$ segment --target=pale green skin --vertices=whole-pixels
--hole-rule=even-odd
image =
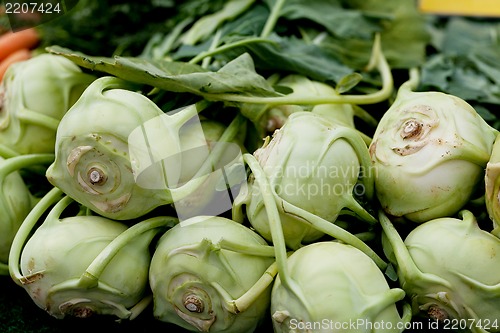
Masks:
[[[184,212],[188,211],[190,216],[203,215],[217,215],[217,213],[206,213],[210,206],[218,205],[216,201],[221,196],[219,187],[227,181],[232,181],[224,179],[219,169],[224,167],[227,172],[228,167],[235,164],[234,160],[236,157],[234,153],[241,154],[245,149],[243,142],[246,134],[243,128],[232,134],[235,138],[230,138],[230,142],[221,143],[220,139],[226,134],[233,131],[230,127],[216,121],[207,119],[201,119],[200,123],[203,134],[201,138],[197,128],[190,124],[185,125],[180,132],[182,156],[183,156],[180,179],[180,185],[185,184],[190,180],[199,178],[204,175],[208,175],[204,181],[186,196],[179,199],[173,194],[174,207],[179,215],[180,208]],[[218,144],[226,145],[222,148],[224,151],[221,157],[217,157],[206,172],[198,173],[205,162],[207,162],[209,155],[214,153],[214,147]],[[243,181],[243,179],[237,179],[236,182]],[[204,147],[201,151],[197,148]],[[214,195],[215,190],[219,191]]]
[[[28,60],[14,64],[7,70],[0,86],[0,144],[5,146],[20,154],[43,153],[53,153],[55,149],[55,142],[57,125],[63,116],[96,77],[82,72],[78,66],[64,57],[50,54],[40,54]]]
[[[273,258],[244,254],[219,248],[219,243],[224,240],[228,240],[243,247],[250,246],[263,246],[267,243],[257,234],[248,228],[231,220],[221,217],[197,216],[184,221],[166,232],[159,240],[151,262],[150,275],[150,285],[153,293],[155,318],[162,321],[172,323],[190,331],[252,333],[267,313],[270,300],[270,286],[259,295],[248,308],[236,314],[231,302],[248,291],[261,277],[272,262]],[[204,305],[202,312],[188,311],[184,302],[187,294],[196,294]]]
[[[291,74],[280,80],[277,84],[279,86],[286,86],[294,91],[286,96],[290,97],[297,96],[337,96],[339,95],[333,87],[327,84],[317,81],[313,81],[302,75]],[[349,127],[354,128],[354,118],[355,114],[351,104],[344,104],[335,103],[331,104],[325,104],[313,105],[309,107],[310,111],[317,114],[321,114],[338,124]]]
[[[472,107],[463,100],[455,96],[437,92],[409,92],[403,87],[392,105],[379,122],[370,147],[370,152],[375,171],[375,189],[376,195],[386,213],[394,216],[403,217],[418,223],[441,217],[450,216],[458,212],[471,198],[479,183],[483,181],[485,167],[490,157],[497,131],[488,125]],[[411,121],[422,126],[420,131],[412,131]]]
[[[344,209],[353,211],[363,220],[374,222],[374,218],[354,199],[352,192],[358,181],[358,176],[362,175],[361,179],[365,192],[365,197],[369,199],[373,196],[373,178],[368,150],[363,140],[353,129],[335,124],[325,117],[308,112],[296,112],[291,115],[283,127],[275,133],[269,143],[257,150],[254,154],[265,172],[273,189],[282,200],[331,222],[335,222]],[[272,240],[267,216],[259,187],[250,179],[248,191],[239,195],[235,201],[233,219],[241,220],[241,211],[246,204],[246,214],[253,227],[268,241]],[[323,236],[324,232],[316,229],[295,214],[288,213],[279,205],[280,215],[287,246],[295,250],[302,245],[316,240]]]
[[[11,245],[16,233],[24,219],[28,214],[33,206],[35,200],[26,185],[20,174],[16,171],[6,175],[2,180],[0,177],[0,263],[7,263]],[[6,160],[0,157],[0,170],[4,164]]]
[[[471,212],[462,211],[463,219],[448,217],[431,220],[418,226],[408,234],[404,242],[386,215],[381,215],[381,223],[388,240],[384,250],[391,253],[392,260],[396,267],[401,287],[407,294],[411,302],[414,314],[424,315],[437,320],[448,319],[462,320],[468,323],[474,322],[471,332],[498,332],[500,313],[500,239],[480,228]],[[474,325],[489,325],[490,329],[486,330]]]
[[[132,164],[129,153],[128,137],[133,130],[148,120],[165,114],[153,102],[143,95],[127,89],[127,84],[122,80],[112,77],[104,77],[94,81],[62,119],[57,131],[56,148],[56,157],[54,163],[47,169],[46,176],[50,182],[77,201],[103,216],[118,220],[132,219],[142,216],[155,208],[172,202],[169,191],[163,189],[154,190],[138,186],[135,181]],[[90,170],[98,170],[106,178],[101,182],[93,183],[90,178]]]
[[[150,259],[149,246],[153,234],[148,233],[138,237],[120,249],[105,268],[95,286],[88,286],[81,278],[88,267],[107,245],[127,229],[127,225],[98,216],[73,216],[54,221],[47,221],[39,227],[28,241],[21,254],[20,268],[25,280],[22,285],[37,306],[59,319],[69,316],[86,318],[92,315],[110,315],[125,319],[131,315],[129,309],[140,301],[147,289]]]
[[[399,324],[404,328],[404,321],[399,315],[396,303],[404,298],[405,292],[398,288],[391,289],[385,279],[384,275],[371,259],[363,253],[352,246],[335,242],[317,242],[303,247],[293,253],[288,259],[288,276],[300,290],[303,298],[298,298],[281,282],[280,273],[275,280],[272,292],[271,307],[274,332],[333,332],[335,328],[334,324],[345,323],[347,328],[341,332],[403,332],[395,327]],[[377,329],[374,325],[382,322],[390,323],[392,329]],[[368,325],[349,327],[350,322],[357,322],[363,319]],[[319,327],[310,326],[319,323]],[[370,322],[373,327],[369,328]]]
[[[500,134],[496,139],[492,149],[491,157],[486,166],[485,175],[485,204],[490,218],[493,223],[493,231],[500,237],[500,188]]]

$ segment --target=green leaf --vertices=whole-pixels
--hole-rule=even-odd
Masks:
[[[443,39],[440,48],[440,52],[450,55],[466,55],[475,50],[490,46],[498,43],[496,35],[500,34],[500,23],[488,21],[480,21],[468,19],[460,17],[453,17],[445,26]]]
[[[357,9],[345,8],[340,0],[317,0],[313,1],[299,0],[287,0],[281,14],[284,17],[290,20],[307,19],[325,27],[327,31],[334,35],[346,38],[358,37],[371,39],[376,32],[380,32],[382,28],[376,21],[365,16],[363,12]]]
[[[268,38],[274,43],[250,43],[231,50],[218,56],[228,61],[240,54],[247,53],[251,54],[257,68],[261,70],[268,70],[274,73],[282,71],[282,72],[302,74],[312,79],[322,81],[330,81],[337,82],[346,75],[351,74],[353,70],[339,61],[334,53],[317,45],[306,43],[305,41],[295,37],[281,37],[274,34]]]
[[[469,58],[476,67],[486,76],[492,80],[495,84],[500,85],[500,45],[492,45],[494,46],[480,48],[471,53]]]
[[[340,94],[344,93],[350,90],[355,86],[361,81],[363,77],[361,74],[357,73],[352,73],[347,75],[340,79],[335,88],[336,92]]]
[[[103,72],[132,82],[149,85],[164,90],[175,92],[185,92],[203,96],[207,94],[240,94],[264,96],[274,96],[278,95],[264,78],[255,72],[252,58],[247,54],[243,54],[228,63],[217,72],[208,71],[197,65],[181,62],[150,60],[133,57],[116,57],[112,58],[88,56],[84,54],[56,46],[47,48],[49,52],[66,57],[82,67]]]
[[[241,14],[251,6],[255,0],[233,0],[226,2],[225,6],[219,11],[202,17],[191,27],[184,37],[183,42],[188,45],[193,45],[213,34],[218,27],[224,22],[233,19]]]

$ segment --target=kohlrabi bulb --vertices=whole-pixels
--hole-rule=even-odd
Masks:
[[[19,171],[20,169],[32,166],[39,166],[43,164],[50,164],[53,160],[53,154],[26,154],[5,159],[0,156],[0,275],[7,274],[7,265],[10,249],[16,234],[21,225],[37,201],[37,199],[30,191]]]
[[[154,300],[154,315],[158,320],[175,324],[190,331],[235,333],[254,332],[267,313],[270,300],[271,283],[260,289],[252,289],[252,295],[247,294],[273,262],[275,258],[248,254],[251,248],[266,247],[266,242],[257,233],[242,225],[226,218],[215,216],[197,216],[183,221],[166,232],[159,240],[151,262],[150,275],[150,283]],[[240,249],[225,249],[223,242],[229,242]],[[243,296],[246,300],[244,306],[240,306],[238,299]]]
[[[402,332],[410,318],[400,316],[396,303],[405,297],[404,290],[397,288],[391,289],[383,273],[371,259],[359,250],[349,245],[335,242],[317,242],[305,246],[292,253],[288,259],[288,279],[292,281],[300,294],[295,293],[293,289],[288,288],[280,272],[276,278],[272,291],[271,306],[272,321],[275,332],[387,332]]]
[[[413,92],[404,84],[399,90],[397,98],[381,119],[371,142],[370,152],[375,170],[375,191],[382,207],[386,213],[394,216],[403,217],[415,222],[423,222],[434,218],[450,216],[458,212],[471,198],[478,185],[484,178],[484,170],[489,159],[497,132],[485,122],[473,107],[459,97],[438,92]]]
[[[500,239],[479,227],[475,218],[470,211],[461,211],[461,218],[445,217],[431,220],[418,226],[410,232],[403,242],[397,230],[385,214],[380,213],[380,221],[388,241],[385,246],[390,246],[389,252],[393,254],[393,262],[396,267],[400,285],[411,301],[414,314],[426,316],[439,321],[448,320],[456,320],[461,323],[467,323],[465,328],[472,332],[499,332],[500,304]]]
[[[6,170],[12,161],[8,159],[4,159],[0,157],[0,263],[7,264],[11,244],[18,229],[21,224],[30,211],[34,203],[34,199],[23,179],[17,170]],[[11,172],[4,172],[6,171],[13,171]]]
[[[165,188],[153,189],[139,186],[136,181],[129,150],[129,136],[133,130],[140,129],[145,122],[165,114],[153,102],[140,93],[129,90],[126,82],[114,77],[105,77],[95,80],[62,119],[57,131],[55,160],[46,173],[48,180],[55,186],[77,201],[103,216],[119,220],[131,219],[141,216],[157,207],[171,202],[170,194]],[[161,178],[154,181],[161,182]]]
[[[282,128],[276,131],[271,140],[254,153],[277,196],[282,200],[333,223],[344,210],[354,212],[362,220],[373,223],[376,221],[357,200],[361,198],[371,200],[373,193],[373,179],[368,148],[363,140],[354,129],[336,124],[323,116],[308,112],[298,112],[292,114]],[[235,202],[234,215],[237,221],[238,210],[246,205],[246,215],[254,228],[267,240],[272,240],[267,216],[258,184],[250,178],[248,192],[242,192]],[[297,249],[303,244],[318,240],[325,233],[313,227],[296,214],[286,212],[283,205],[279,206],[286,244],[293,249]]]
[[[28,240],[22,251],[20,259],[20,267],[22,275],[21,284],[37,306],[56,318],[63,318],[67,316],[86,318],[92,315],[111,315],[123,319],[131,317],[131,308],[141,301],[148,289],[148,273],[151,257],[149,249],[150,243],[155,233],[149,230],[114,249],[108,247],[116,239],[129,230],[125,224],[99,216],[88,216],[82,215],[61,217],[62,212],[70,201],[67,196],[51,210],[43,223]],[[88,274],[87,270],[103,252],[105,257],[99,257],[97,273]]]
[[[59,122],[63,116],[76,101],[95,77],[82,72],[78,66],[64,57],[50,54],[40,54],[28,60],[16,63],[10,66],[0,84],[0,144],[20,154],[43,153],[53,153],[55,149],[56,131]]]

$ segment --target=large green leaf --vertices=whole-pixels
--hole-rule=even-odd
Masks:
[[[197,65],[182,62],[150,60],[133,57],[113,57],[115,58],[89,56],[82,53],[55,46],[47,48],[49,52],[66,57],[82,67],[106,73],[132,82],[149,85],[166,91],[191,93],[203,96],[208,94],[215,99],[212,95],[223,94],[231,94],[261,96],[274,96],[278,95],[267,81],[260,75],[256,73],[252,59],[249,54],[243,54],[228,63],[216,72],[209,71]]]
[[[241,54],[247,53],[251,54],[257,68],[264,70],[275,72],[296,73],[304,75],[316,80],[337,82],[344,77],[355,70],[341,63],[335,54],[326,49],[314,44],[308,43],[301,39],[294,37],[283,37],[273,34],[268,39],[273,42],[252,43],[248,43],[227,51],[218,56],[224,59],[229,60]]]

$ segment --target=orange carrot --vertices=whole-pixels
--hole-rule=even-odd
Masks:
[[[22,61],[31,58],[31,53],[29,49],[25,48],[16,51],[12,53],[6,58],[2,61],[0,63],[0,82],[1,82],[5,73],[10,65],[16,62]]]
[[[37,31],[33,28],[29,28],[15,32],[10,31],[0,35],[0,61],[2,61],[8,57],[12,53],[18,50],[23,49],[30,49],[36,46],[40,42],[40,37]]]

